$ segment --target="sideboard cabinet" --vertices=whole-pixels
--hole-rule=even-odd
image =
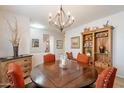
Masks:
[[[10,63],[15,63],[19,64],[22,68],[23,73],[23,77],[25,78],[29,76],[32,68],[32,56],[30,55],[22,55],[15,58],[11,57],[4,58],[0,58],[0,84],[8,84],[9,81],[8,80],[7,71],[9,62]]]

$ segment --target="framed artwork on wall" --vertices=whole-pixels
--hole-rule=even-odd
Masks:
[[[37,48],[39,47],[39,39],[32,39],[32,47]]]
[[[63,40],[57,40],[56,43],[56,48],[59,49],[63,49]]]
[[[72,37],[71,40],[71,48],[75,49],[79,49],[80,47],[80,36],[75,36],[77,37]]]

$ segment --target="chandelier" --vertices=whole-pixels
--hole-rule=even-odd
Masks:
[[[62,32],[65,28],[70,27],[74,22],[74,17],[70,15],[70,12],[69,12],[66,14],[62,7],[62,6],[61,4],[60,8],[57,13],[53,18],[51,12],[49,15],[49,24],[57,28],[58,29]]]

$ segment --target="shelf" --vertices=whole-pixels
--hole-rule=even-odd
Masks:
[[[83,46],[83,48],[94,48],[92,47],[87,47]]]
[[[100,63],[102,64],[95,64],[96,67],[105,68],[109,67],[109,64],[104,64]]]
[[[100,37],[95,37],[95,39],[98,38],[108,38],[108,36],[104,36]]]
[[[83,42],[88,41],[92,42],[94,40],[83,40],[85,41]]]
[[[105,54],[107,53],[101,53],[97,52],[94,54],[99,55],[110,55],[110,53]]]

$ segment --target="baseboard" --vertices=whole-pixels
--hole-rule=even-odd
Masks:
[[[124,76],[118,75],[117,76],[117,77],[124,78]]]

